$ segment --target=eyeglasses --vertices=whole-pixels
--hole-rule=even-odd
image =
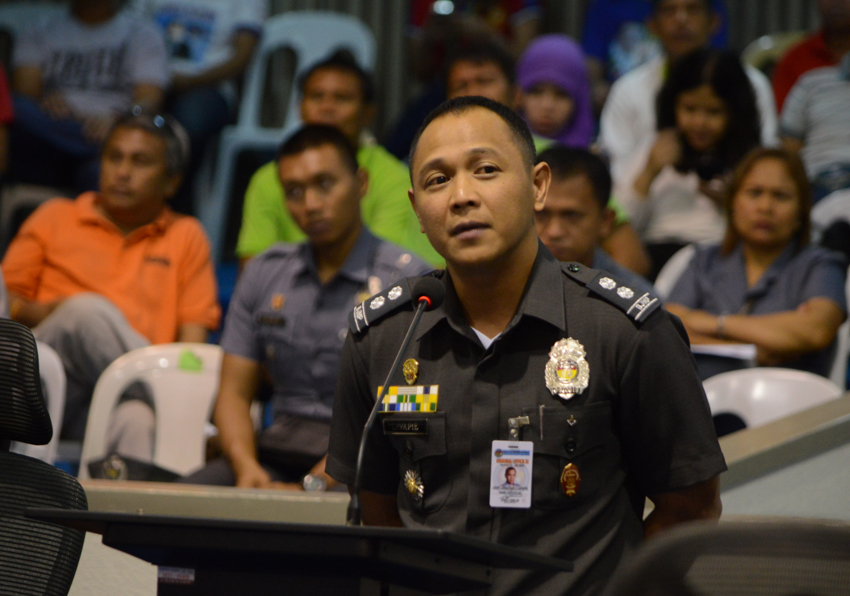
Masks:
[[[133,117],[140,118],[144,117],[149,119],[155,127],[163,129],[168,129],[168,132],[177,136],[174,125],[173,120],[169,115],[168,117],[158,114],[152,114],[148,113],[139,105],[135,105],[131,108],[130,113]]]
[[[150,126],[161,131],[162,134],[175,140],[181,149],[183,155],[183,159],[188,159],[190,148],[190,141],[188,135],[185,130],[173,117],[149,112],[139,105],[134,105],[126,116],[118,121],[117,125],[123,120],[137,119],[144,126]]]

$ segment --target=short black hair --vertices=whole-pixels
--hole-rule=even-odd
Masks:
[[[748,151],[759,145],[761,140],[761,120],[753,87],[739,57],[735,52],[710,49],[699,49],[683,57],[671,66],[670,72],[656,99],[657,130],[676,127],[676,99],[683,93],[707,85],[724,103],[728,116],[726,131],[718,146],[706,154],[699,154],[683,141],[682,159],[676,167],[682,172],[695,171],[701,178],[709,180],[716,176],[732,170]]]
[[[298,81],[298,87],[301,94],[303,96],[307,80],[317,71],[327,69],[340,71],[352,74],[358,79],[360,83],[363,102],[368,104],[373,102],[375,93],[373,80],[371,74],[361,67],[349,49],[337,49],[337,50],[327,58],[313,65],[305,72],[300,77]]]
[[[357,172],[358,168],[356,149],[349,139],[337,128],[326,125],[309,124],[303,126],[285,140],[276,151],[275,161],[279,163],[282,158],[298,154],[310,149],[326,145],[330,145],[336,148],[345,166],[349,168],[352,173]]]
[[[473,41],[465,45],[460,46],[450,53],[446,60],[443,71],[443,80],[447,87],[449,74],[456,63],[463,61],[478,65],[489,63],[494,63],[500,70],[506,78],[512,87],[515,82],[515,60],[507,48],[501,43],[494,39],[487,39]]]
[[[702,2],[706,8],[710,13],[716,12],[714,4],[712,0],[702,0]],[[652,0],[651,5],[652,3],[652,10],[653,14],[656,12],[660,4],[666,0]]]
[[[532,135],[526,123],[517,113],[500,103],[481,96],[463,96],[455,98],[446,101],[430,112],[416,134],[411,145],[408,158],[411,180],[413,180],[413,166],[415,153],[420,139],[425,129],[435,120],[447,114],[459,115],[474,108],[481,108],[491,111],[501,118],[508,126],[517,143],[516,144],[528,166],[533,167],[536,161],[536,152]]]
[[[608,205],[612,189],[612,180],[608,166],[602,158],[588,150],[580,148],[574,148],[561,145],[554,145],[541,152],[538,157],[538,162],[546,162],[549,166],[552,174],[552,178],[560,181],[580,175],[586,176],[592,187],[595,198],[601,210],[605,209]]]
[[[107,136],[107,140],[119,129],[132,129],[143,130],[164,140],[166,168],[169,175],[182,175],[188,163],[190,155],[190,141],[187,131],[173,117],[149,112],[137,105],[114,122]]]

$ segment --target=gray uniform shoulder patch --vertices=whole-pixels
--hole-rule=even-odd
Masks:
[[[355,306],[349,317],[349,331],[357,335],[364,333],[368,327],[403,306],[411,304],[411,292],[408,278],[403,278],[392,284],[387,288]]]
[[[661,301],[658,296],[653,293],[636,290],[620,282],[618,278],[607,272],[593,269],[577,263],[562,263],[562,269],[566,275],[585,286],[594,294],[604,299],[621,310],[630,318],[637,322],[641,322],[661,306]]]

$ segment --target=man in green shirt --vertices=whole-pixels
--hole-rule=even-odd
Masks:
[[[406,167],[364,133],[374,113],[372,82],[369,75],[361,69],[347,51],[340,51],[311,68],[300,80],[302,122],[306,124],[323,124],[337,127],[358,147],[357,162],[368,175],[368,190],[361,203],[362,221],[375,235],[413,251],[430,264],[439,267],[443,266],[443,261],[422,232],[407,196],[410,183]],[[298,242],[306,238],[287,211],[275,161],[262,166],[253,176],[246,192],[242,221],[236,252],[243,262],[277,242]]]

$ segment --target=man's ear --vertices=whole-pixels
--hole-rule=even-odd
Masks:
[[[164,194],[166,199],[171,199],[176,193],[179,188],[182,181],[182,175],[178,174],[172,174],[166,182],[164,190]]]
[[[718,12],[712,8],[712,23],[710,29],[712,38],[719,32],[722,26],[723,22],[722,16]]]
[[[644,21],[644,25],[649,33],[651,33],[653,37],[658,38],[658,34],[657,23],[654,14],[650,14]]]
[[[425,233],[424,227],[422,226],[421,219],[418,214],[416,200],[414,191],[411,187],[408,191],[408,197],[415,214],[416,214],[418,221],[419,219],[420,231],[421,233]]]
[[[600,242],[610,236],[614,229],[615,225],[616,213],[610,208],[606,206],[602,210],[600,228]]]
[[[513,109],[516,111],[521,112],[523,107],[523,93],[519,85],[516,85],[514,89],[513,100]]]
[[[361,131],[371,126],[375,118],[376,113],[376,109],[375,104],[371,103],[365,105],[362,110],[360,120],[361,127]]]
[[[363,168],[358,168],[355,174],[356,179],[358,187],[358,200],[362,200],[365,196],[368,191],[369,180],[369,176],[367,171]]]
[[[547,162],[540,162],[532,168],[532,182],[534,189],[534,211],[538,212],[543,209],[551,181],[551,171]]]

